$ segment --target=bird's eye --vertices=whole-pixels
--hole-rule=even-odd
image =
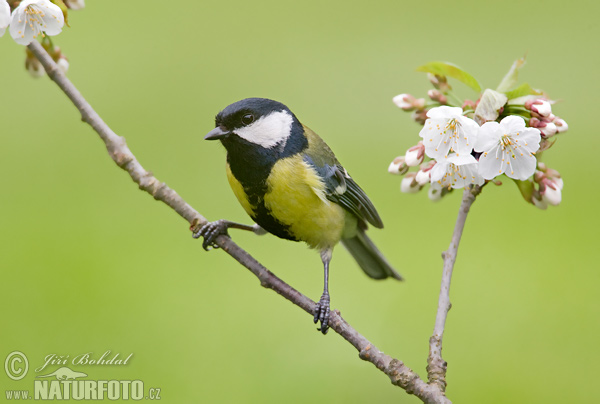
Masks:
[[[251,124],[254,120],[254,116],[251,114],[246,114],[242,116],[241,120],[242,124],[246,126]]]

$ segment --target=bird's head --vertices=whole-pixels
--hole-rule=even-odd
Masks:
[[[221,140],[226,147],[232,142],[246,142],[267,149],[283,149],[296,127],[301,126],[292,112],[283,104],[269,99],[259,98],[248,98],[229,105],[216,115],[215,122],[215,129],[211,130],[205,137],[206,140]]]

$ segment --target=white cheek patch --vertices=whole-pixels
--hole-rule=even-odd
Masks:
[[[235,130],[234,133],[248,141],[266,148],[271,148],[280,143],[284,146],[291,133],[291,129],[293,120],[292,116],[286,111],[278,111],[262,117],[250,125]]]

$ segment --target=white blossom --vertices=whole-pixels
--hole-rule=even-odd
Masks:
[[[6,0],[0,0],[0,35],[1,37],[4,33],[10,22],[10,8]]]
[[[454,188],[462,188],[468,185],[473,184],[482,185],[485,179],[478,173],[478,161],[470,154],[459,156],[456,154],[450,154],[444,159],[437,162],[431,170],[431,183],[438,183],[441,187]]]
[[[439,161],[447,156],[450,152],[454,152],[458,156],[469,155],[473,149],[479,126],[473,120],[462,115],[462,109],[458,107],[441,106],[432,109],[427,112],[427,119],[419,135],[423,138],[423,142],[425,146],[425,153],[430,157]]]
[[[27,45],[40,35],[44,36],[46,34],[52,36],[57,35],[61,32],[64,25],[64,17],[60,8],[54,4],[47,0],[23,0],[20,4],[12,13],[10,28],[10,34],[17,43],[23,45]]]
[[[514,179],[525,180],[535,173],[536,161],[534,154],[539,148],[541,139],[540,131],[535,128],[526,128],[524,118],[517,116],[507,116],[500,123],[494,122],[486,122],[481,126],[475,146],[475,151],[482,153],[479,159],[479,173],[486,179],[491,179],[503,173]]]

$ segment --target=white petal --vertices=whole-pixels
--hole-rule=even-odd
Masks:
[[[23,13],[17,13],[15,9],[13,12],[11,21],[9,29],[10,34],[17,43],[21,45],[27,45],[33,41],[33,32],[27,24],[24,16],[19,16]]]
[[[419,136],[423,139],[423,143],[425,147],[425,153],[429,158],[442,159],[447,155],[451,146],[447,133],[443,133],[448,120],[444,119],[427,119],[422,130],[420,131]]]
[[[503,166],[501,156],[502,152],[499,145],[496,145],[495,147],[486,152],[481,155],[479,159],[479,163],[478,167],[480,175],[485,179],[490,180],[503,173]]]
[[[479,128],[477,138],[474,147],[475,151],[480,152],[484,152],[488,151],[497,146],[501,136],[500,124],[496,122],[486,122]]]
[[[536,164],[536,158],[525,150],[521,156],[518,149],[511,155],[505,152],[506,163],[505,174],[512,179],[525,180],[535,173]]]
[[[10,8],[6,0],[0,0],[0,35],[1,37],[4,33],[10,22]]]
[[[520,131],[522,131],[526,127],[524,119],[521,116],[511,115],[504,118],[500,121],[500,125],[505,134],[515,134]]]
[[[513,135],[512,138],[521,149],[521,147],[530,152],[535,152],[539,149],[540,145],[541,137],[540,131],[536,128],[523,128],[518,132]]]
[[[458,107],[441,106],[430,109],[427,113],[427,117],[434,119],[450,119],[457,118],[462,116],[462,108]]]
[[[430,174],[431,182],[433,183],[437,183],[443,178],[446,173],[449,162],[442,162],[438,162],[431,170]]]
[[[477,160],[471,154],[461,155],[456,154],[452,154],[447,157],[447,162],[459,166],[471,164],[477,164]]]

